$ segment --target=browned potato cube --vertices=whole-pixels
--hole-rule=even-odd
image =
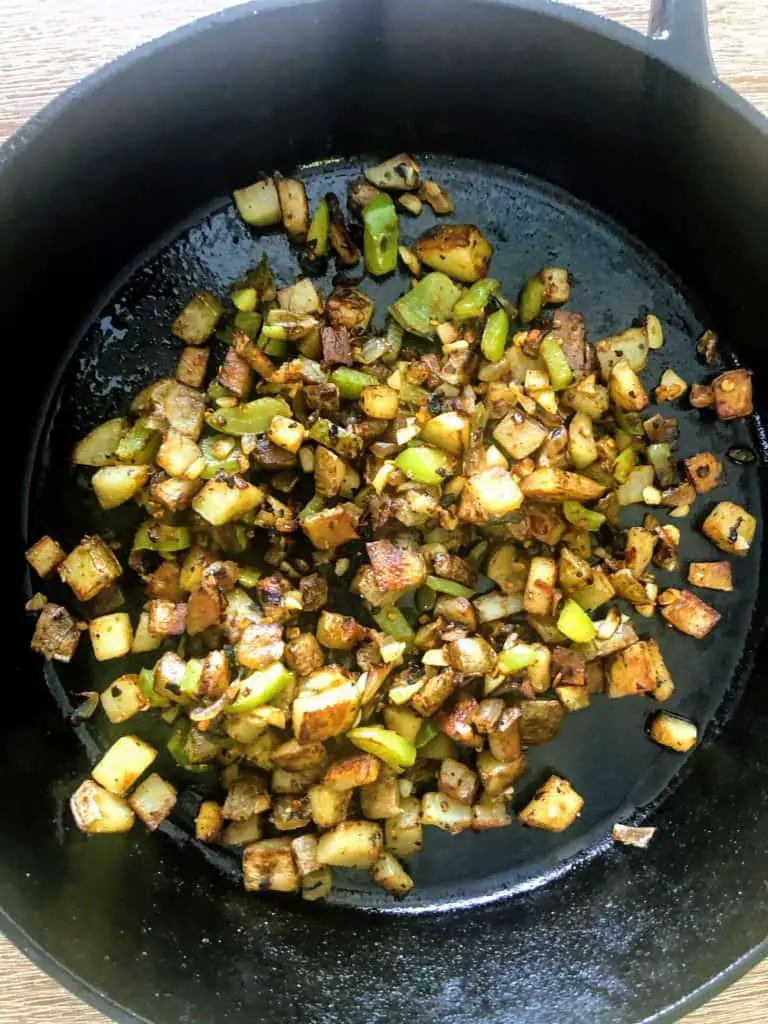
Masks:
[[[311,685],[312,675],[294,701],[292,712],[294,736],[302,743],[325,740],[349,730],[353,726],[360,702],[360,694],[354,682],[346,680],[325,690],[318,692],[312,690]]]
[[[200,388],[204,382],[210,353],[209,349],[197,347],[186,347],[179,357],[176,373],[176,377],[179,382],[192,388]]]
[[[37,621],[31,644],[32,649],[47,659],[51,659],[67,663],[72,659],[76,650],[84,624],[78,624],[64,607],[53,603],[46,603],[42,609]]]
[[[284,838],[259,840],[243,849],[243,878],[246,891],[261,892],[265,891],[294,892],[299,890],[301,882],[294,860],[290,839]]]
[[[698,738],[697,726],[692,722],[679,716],[666,712],[659,712],[652,720],[649,727],[649,734],[652,739],[659,744],[680,753],[686,752],[694,747]]]
[[[435,714],[455,690],[460,679],[453,670],[448,669],[428,679],[421,688],[410,700],[410,705],[417,713],[426,718]]]
[[[718,486],[722,483],[722,463],[712,452],[702,452],[684,460],[685,467],[688,478],[698,494],[705,493]]]
[[[149,705],[144,697],[138,684],[138,676],[130,673],[119,677],[104,690],[101,695],[101,703],[109,721],[115,724],[119,724],[130,719],[140,712],[146,710]]]
[[[446,651],[449,664],[457,671],[468,676],[480,676],[492,671],[496,662],[496,655],[490,644],[483,637],[475,636],[457,639],[450,642],[447,646]]]
[[[519,721],[521,741],[526,746],[532,746],[546,743],[555,738],[562,725],[564,717],[563,707],[558,700],[526,700],[519,705],[521,716]]]
[[[303,633],[286,644],[285,659],[287,664],[298,676],[307,676],[323,667],[324,655],[319,643],[314,635],[309,633]]]
[[[712,382],[715,410],[719,420],[730,420],[747,416],[753,413],[753,407],[751,371],[745,369],[729,370],[720,375]]]
[[[93,618],[88,625],[94,656],[99,662],[125,656],[131,651],[133,639],[132,625],[128,613],[120,612]]]
[[[311,786],[307,793],[309,801],[311,817],[315,825],[321,828],[332,828],[345,820],[350,795],[348,790],[341,792],[329,785],[322,784]]]
[[[659,603],[662,616],[672,625],[680,631],[696,638],[702,638],[708,634],[718,622],[721,616],[715,609],[708,605],[691,592],[670,588],[660,595]]]
[[[426,563],[423,556],[411,542],[397,543],[385,540],[366,543],[366,549],[378,587],[384,591],[390,591],[402,589],[416,589],[426,580],[427,571]]]
[[[292,831],[306,827],[311,822],[309,802],[305,796],[299,797],[287,795],[279,795],[274,798],[270,818],[272,825],[279,831]]]
[[[351,650],[360,644],[366,638],[367,632],[354,618],[323,610],[320,614],[316,628],[317,640],[322,646],[332,650]]]
[[[707,517],[701,527],[703,533],[714,545],[726,552],[744,557],[748,552],[756,531],[756,519],[740,506],[727,500],[718,504]]]
[[[637,641],[608,658],[606,663],[607,683],[607,695],[614,699],[653,692],[656,686],[656,675],[646,641]]]
[[[354,788],[375,782],[378,778],[381,767],[381,762],[371,754],[363,753],[348,756],[340,760],[335,761],[328,767],[323,781],[325,785],[339,792],[345,792]]]
[[[551,614],[555,587],[557,579],[557,564],[552,558],[534,557],[531,561],[527,580],[523,594],[523,610],[530,614],[546,616]]]
[[[110,792],[88,779],[82,783],[70,799],[70,807],[76,825],[81,831],[91,834],[103,834],[127,832],[132,828],[135,820],[134,812],[125,799]]]
[[[319,765],[324,765],[327,760],[326,750],[322,743],[317,742],[305,744],[300,744],[296,739],[290,739],[275,748],[272,754],[272,761],[280,767],[290,771],[299,771]]]
[[[527,767],[527,759],[525,755],[521,755],[516,762],[505,763],[498,760],[487,750],[482,750],[477,757],[476,766],[486,796],[491,798],[498,797],[509,790],[515,781],[526,773]]]
[[[302,528],[314,546],[320,550],[330,550],[358,537],[356,526],[359,516],[359,511],[353,506],[355,513],[346,505],[340,505],[329,509],[324,509],[314,514],[306,516],[301,523]]]
[[[488,733],[488,743],[490,751],[497,760],[504,763],[510,763],[518,761],[522,753],[522,744],[520,728],[521,711],[516,707],[510,707],[505,709]]]
[[[84,601],[89,600],[110,584],[122,574],[122,567],[112,551],[99,536],[86,536],[77,546],[58,566],[58,573],[63,582],[69,585],[79,600]]]
[[[613,366],[609,383],[609,394],[616,405],[621,409],[629,411],[642,411],[649,403],[648,396],[639,378],[626,359],[622,359]]]
[[[149,632],[156,635],[173,636],[181,635],[185,631],[187,603],[176,603],[162,599],[157,599],[148,602],[146,606]]]
[[[318,870],[320,866],[317,860],[317,836],[306,834],[298,837],[291,840],[291,846],[296,864],[299,872],[302,878],[311,873]]]
[[[383,768],[376,780],[361,787],[360,792],[361,809],[366,818],[383,820],[398,815],[400,811],[400,797],[397,779],[391,769]]]
[[[151,773],[136,789],[129,799],[129,804],[140,819],[150,831],[156,830],[163,821],[169,816],[177,801],[177,791],[172,785],[156,773]]]
[[[567,711],[574,712],[581,710],[589,706],[591,701],[589,692],[585,686],[565,684],[554,686],[555,693]]]
[[[451,758],[446,758],[441,763],[437,783],[439,791],[452,799],[465,804],[472,804],[476,797],[479,784],[478,775],[467,766],[462,763]]]
[[[436,826],[453,835],[457,834],[472,827],[472,810],[470,806],[455,799],[443,793],[429,792],[422,796],[421,815],[423,824]]]
[[[625,560],[626,566],[635,577],[640,577],[647,569],[651,562],[656,542],[656,537],[652,532],[641,527],[631,527],[627,532],[625,552]]]
[[[195,822],[195,838],[199,841],[209,843],[215,843],[220,840],[224,823],[221,806],[214,801],[202,801]]]
[[[318,862],[323,865],[366,869],[372,867],[382,854],[384,848],[382,827],[372,821],[344,821],[321,836],[318,842],[317,855]]]
[[[157,756],[157,750],[135,736],[127,735],[121,737],[111,746],[92,770],[93,779],[111,793],[121,796],[127,792],[154,760]]]
[[[518,818],[524,825],[552,832],[560,832],[568,827],[580,813],[584,803],[583,799],[565,779],[552,775],[536,793],[531,802],[519,812]]]
[[[26,551],[25,556],[29,564],[39,576],[45,577],[65,559],[66,554],[59,544],[49,536],[45,535],[41,538]]]
[[[604,485],[592,479],[577,473],[549,468],[539,468],[521,480],[520,487],[525,498],[546,502],[555,502],[560,503],[566,500],[574,500],[582,502],[594,500],[602,496],[606,489]]]
[[[413,887],[413,880],[391,852],[384,852],[371,869],[372,879],[395,898],[404,898]]]
[[[243,821],[270,808],[272,800],[261,777],[253,775],[243,775],[236,779],[228,791],[222,810],[223,818],[234,821]]]
[[[500,467],[491,467],[469,477],[462,491],[457,515],[461,521],[482,524],[500,519],[521,506],[524,499],[516,475]]]
[[[729,592],[733,590],[731,567],[728,562],[722,561],[718,562],[690,562],[688,573],[688,582],[695,586]]]

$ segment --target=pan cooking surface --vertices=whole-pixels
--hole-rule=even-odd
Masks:
[[[280,285],[294,279],[300,268],[283,234],[254,234],[224,199],[163,241],[123,278],[74,347],[51,402],[34,461],[29,499],[29,538],[48,532],[70,546],[85,532],[104,532],[106,522],[125,540],[139,513],[119,509],[106,518],[68,460],[73,442],[95,424],[125,411],[135,391],[157,377],[173,374],[181,343],[171,338],[169,324],[192,290],[206,289],[223,296],[234,281],[266,252]],[[660,796],[685,768],[686,758],[656,747],[644,736],[645,719],[659,706],[651,699],[610,700],[598,696],[588,710],[568,715],[556,741],[529,751],[530,771],[518,787],[521,802],[551,769],[567,777],[586,800],[582,816],[561,836],[518,827],[455,837],[428,828],[424,852],[408,864],[417,886],[404,905],[396,906],[360,872],[339,873],[331,900],[337,903],[408,913],[488,900],[541,883],[606,840],[614,821],[624,821]],[[491,273],[502,281],[502,292],[513,299],[524,280],[544,264],[566,266],[575,278],[570,307],[583,313],[591,342],[622,329],[649,310],[657,314],[665,327],[665,346],[652,354],[642,377],[651,391],[665,368],[672,367],[689,383],[704,379],[706,369],[695,359],[695,340],[707,324],[705,312],[651,253],[611,222],[563,192],[516,173],[488,165],[423,158],[424,169],[449,190],[457,205],[456,221],[476,223],[495,245]],[[639,635],[658,638],[678,690],[665,707],[695,719],[702,731],[737,685],[736,669],[749,630],[758,587],[759,535],[748,559],[733,559],[734,593],[701,592],[724,616],[715,630],[701,642],[675,633],[657,615],[650,621],[633,616]],[[675,402],[661,408],[680,419],[679,457],[710,449],[725,462],[725,485],[699,501],[691,518],[666,520],[682,528],[681,561],[717,559],[715,550],[694,528],[717,501],[729,497],[759,516],[760,500],[756,466],[738,466],[726,458],[728,448],[752,444],[746,423],[724,424]],[[84,642],[75,663],[58,669],[58,695],[102,688],[125,669],[116,662],[97,665]],[[300,170],[312,205],[329,189],[344,197],[346,180],[360,164],[332,163]],[[366,278],[363,288],[378,302],[374,324],[382,324],[385,306],[404,289],[404,275],[380,284]],[[166,829],[178,837],[190,828],[197,805],[194,776]],[[401,233],[406,244],[437,220],[426,207],[420,218],[400,217]],[[89,735],[104,746],[108,732],[98,716],[88,725]],[[645,507],[633,506],[624,512],[623,526],[640,523]],[[678,585],[684,576],[657,572],[660,586]],[[152,738],[144,720],[134,720],[123,728]],[[237,858],[216,854],[225,869],[237,872]],[[331,286],[331,275],[317,283],[326,295]],[[124,589],[132,597],[128,572]]]

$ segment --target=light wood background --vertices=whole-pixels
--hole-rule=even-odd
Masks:
[[[0,0],[0,142],[59,92],[120,53],[223,6],[214,0],[133,0]],[[709,0],[711,38],[718,71],[723,79],[768,115],[768,0]],[[104,1017],[75,998],[24,958],[10,943],[0,938],[0,1024],[106,1024]],[[712,1001],[685,1019],[685,1024],[765,1024],[768,1019],[768,960]],[[641,32],[646,28],[649,0],[577,0],[576,5],[619,21]]]

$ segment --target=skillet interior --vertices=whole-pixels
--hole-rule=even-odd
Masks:
[[[220,295],[267,251],[280,283],[289,283],[298,271],[296,258],[283,235],[251,232],[225,200],[137,268],[97,316],[76,349],[55,396],[32,476],[30,537],[48,532],[73,546],[86,527],[96,532],[110,526],[126,546],[142,517],[138,508],[105,517],[87,486],[87,476],[68,465],[72,443],[96,423],[125,412],[131,396],[149,381],[173,372],[181,343],[170,337],[169,323],[192,289],[207,288]],[[519,790],[523,800],[550,768],[563,773],[586,799],[585,811],[564,837],[518,828],[452,838],[430,829],[425,851],[414,860],[415,891],[402,908],[391,902],[361,873],[345,872],[334,900],[393,912],[445,908],[459,902],[494,899],[544,879],[557,866],[604,840],[615,820],[624,820],[656,797],[685,765],[686,759],[655,747],[644,735],[644,721],[658,706],[653,700],[596,700],[587,713],[566,716],[566,725],[555,742],[530,750],[531,769]],[[695,359],[695,341],[709,318],[653,254],[592,209],[538,181],[490,165],[435,159],[421,160],[427,174],[446,184],[457,204],[455,219],[483,226],[495,248],[492,272],[500,277],[505,293],[515,295],[520,283],[544,263],[567,266],[576,279],[570,306],[584,312],[592,341],[621,329],[647,310],[657,312],[665,326],[665,348],[652,355],[644,375],[650,386],[671,365],[689,382],[702,378],[702,368]],[[636,624],[641,633],[658,638],[678,689],[669,707],[693,718],[703,730],[731,685],[750,625],[760,569],[755,557],[734,561],[735,591],[712,599],[724,616],[716,631],[697,643],[654,619]],[[725,457],[730,446],[752,444],[747,426],[706,419],[680,402],[674,412],[681,421],[680,456],[712,449],[728,468],[724,486],[712,493],[690,519],[676,521],[682,530],[681,561],[711,558],[712,548],[692,526],[723,496],[755,509],[760,500],[756,465],[738,466]],[[64,692],[101,689],[124,671],[135,670],[136,659],[98,665],[83,643],[79,658],[59,674]],[[341,195],[360,161],[301,170],[312,201],[334,188]],[[381,325],[386,307],[408,284],[401,273],[381,285],[365,280],[364,289],[377,298]],[[191,791],[173,816],[176,824],[188,830],[196,808]],[[400,219],[405,240],[415,237],[438,218],[422,216],[417,220]],[[111,734],[98,716],[90,733],[102,747]],[[625,512],[626,525],[640,522],[644,511],[639,505]],[[657,574],[660,585],[680,583],[680,574]],[[147,724],[133,720],[121,731],[146,733]],[[173,762],[166,754],[160,769],[167,774]],[[320,286],[329,292],[333,269]],[[164,743],[164,727],[158,727],[157,740]],[[189,775],[179,781],[188,789]]]
[[[605,210],[661,256],[705,303],[712,324],[756,374],[756,399],[764,404],[766,368],[761,357],[763,276],[768,260],[768,147],[764,125],[727,96],[703,89],[647,55],[640,39],[604,22],[535,0],[512,4],[463,0],[396,0],[383,4],[320,0],[231,11],[130,56],[52,108],[0,155],[0,316],[24,399],[8,461],[7,487],[22,486],[34,419],[28,412],[80,325],[108,303],[122,268],[201,205],[265,171],[331,155],[411,147],[480,158],[534,173]],[[456,914],[374,917],[337,907],[297,908],[246,897],[174,835],[89,842],[63,827],[61,791],[50,780],[83,775],[82,748],[43,688],[39,664],[25,650],[30,626],[19,617],[6,706],[9,723],[0,754],[5,779],[0,897],[8,934],[65,983],[123,1021],[192,1022],[404,1020],[580,1022],[588,1018],[614,1023],[671,1017],[718,988],[757,955],[768,931],[768,892],[763,885],[768,791],[768,691],[756,648],[765,611],[765,583],[737,678],[749,687],[737,708],[725,701],[723,732],[706,737],[680,784],[653,815],[661,830],[649,852],[603,849],[533,888],[520,883],[514,899]],[[593,315],[584,290],[577,305]],[[591,309],[608,309],[604,296]]]

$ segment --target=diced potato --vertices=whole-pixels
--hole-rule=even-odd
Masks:
[[[309,873],[302,878],[301,883],[301,891],[303,899],[309,901],[315,901],[328,898],[330,894],[332,886],[332,868],[325,866]]]
[[[162,599],[155,599],[147,603],[148,627],[150,634],[166,636],[171,635],[181,635],[185,629],[187,604],[174,602]]]
[[[305,240],[309,227],[309,210],[305,188],[302,182],[295,179],[285,178],[277,178],[276,184],[283,223],[288,234],[293,241],[300,243]]]
[[[334,762],[328,767],[323,781],[325,785],[336,791],[343,793],[355,788],[375,782],[378,778],[381,767],[381,762],[371,754],[361,753],[348,756]]]
[[[543,267],[538,276],[544,285],[543,304],[561,304],[567,302],[570,296],[570,285],[568,272],[565,268],[549,267]]]
[[[290,771],[299,771],[319,765],[324,765],[327,759],[327,755],[324,747],[321,743],[299,744],[295,739],[291,739],[276,747],[272,753],[273,763]]]
[[[316,494],[322,497],[333,497],[340,493],[348,467],[346,463],[335,453],[319,444],[315,450],[315,464],[314,469]]]
[[[423,181],[419,190],[419,197],[429,204],[435,214],[442,215],[450,213],[456,208],[454,202],[447,192],[437,182],[430,180]]]
[[[293,831],[306,827],[310,822],[309,803],[306,797],[299,797],[287,795],[281,795],[274,798],[270,818],[272,825],[279,831]]]
[[[583,799],[565,779],[552,775],[536,793],[531,802],[519,812],[518,818],[525,825],[551,832],[561,832],[573,823],[580,813],[584,803]]]
[[[374,881],[389,893],[397,898],[404,898],[413,887],[413,880],[407,873],[391,852],[385,851],[372,867],[371,872]]]
[[[324,662],[324,654],[315,636],[308,633],[303,633],[286,644],[285,659],[288,665],[298,676],[306,676],[321,668]]]
[[[89,779],[82,783],[70,799],[70,808],[78,829],[89,834],[104,834],[128,832],[135,822],[135,815],[127,801],[105,789]]]
[[[508,617],[519,613],[522,609],[522,595],[515,593],[505,594],[497,591],[493,591],[478,598],[474,599],[472,603],[476,611],[478,623],[485,623]]]
[[[144,697],[138,684],[138,676],[131,674],[118,677],[101,695],[101,702],[108,719],[114,724],[118,724],[128,720],[149,707],[148,703]]]
[[[303,878],[307,875],[318,870],[320,866],[317,860],[317,836],[306,834],[291,840],[291,846],[295,862],[299,873]]]
[[[576,473],[548,468],[540,468],[522,479],[520,487],[525,498],[546,502],[561,502],[567,500],[573,500],[583,502],[597,499],[606,491],[605,486],[590,478]]]
[[[592,427],[592,420],[584,413],[576,412],[572,418],[569,427],[569,455],[571,462],[576,469],[583,470],[597,460],[599,454]]]
[[[200,458],[202,453],[198,444],[190,438],[176,430],[170,429],[163,440],[157,453],[155,462],[172,477],[183,477],[189,468]]]
[[[266,787],[262,778],[253,774],[239,776],[229,788],[222,810],[223,818],[233,821],[244,821],[269,809],[272,804],[271,795],[266,791]]]
[[[291,772],[281,768],[274,768],[271,779],[271,788],[274,793],[289,795],[308,795],[315,783],[319,781],[323,774],[323,766],[319,765],[312,768]],[[258,740],[248,748],[248,757],[254,759],[254,747],[260,742]],[[271,764],[271,752],[277,744],[270,739],[271,746],[269,750],[269,761]],[[262,751],[262,760],[266,759]]]
[[[514,782],[524,774],[527,769],[527,760],[524,754],[515,762],[505,763],[497,760],[489,750],[483,750],[478,754],[476,765],[484,791],[485,797],[496,798],[510,791]],[[560,711],[562,716],[562,707]]]
[[[618,597],[636,605],[647,603],[648,597],[645,587],[632,573],[627,567],[611,574],[610,581]]]
[[[421,806],[419,800],[414,797],[401,799],[400,813],[396,816],[387,818],[384,823],[385,848],[400,859],[411,857],[423,849],[423,829],[421,821]]]
[[[256,227],[266,227],[274,225],[280,222],[282,218],[282,213],[278,191],[274,179],[268,178],[233,192],[233,198],[240,215],[245,222]]]
[[[542,557],[534,557],[531,561],[527,581],[523,592],[522,603],[523,610],[530,614],[546,616],[552,613],[554,592],[557,579],[557,564],[554,559]]]
[[[520,725],[521,713],[518,707],[510,707],[505,709],[494,726],[490,730],[488,736],[488,743],[491,754],[499,761],[506,764],[517,762],[522,754],[522,746]]]
[[[567,711],[572,712],[584,709],[590,705],[590,695],[585,686],[565,684],[567,685],[559,685],[554,688],[557,696]]]
[[[447,646],[447,654],[448,662],[452,668],[466,676],[480,676],[492,671],[496,662],[496,656],[492,646],[481,636],[472,636],[458,639],[450,642]]]
[[[518,410],[514,410],[506,415],[496,426],[493,431],[493,438],[505,451],[513,459],[518,460],[526,458],[542,445],[547,436],[548,430],[537,421]]]
[[[84,624],[78,624],[64,607],[50,602],[44,604],[39,615],[31,643],[31,648],[48,660],[54,660],[66,663],[70,662],[76,650]]]
[[[731,567],[728,562],[723,561],[719,562],[691,562],[688,571],[688,582],[695,586],[729,592],[733,590]]]
[[[366,636],[366,631],[354,618],[323,610],[320,614],[316,627],[317,639],[322,646],[333,650],[351,650],[362,642]]]
[[[611,656],[606,663],[607,695],[613,699],[649,693],[655,689],[655,679],[646,641],[638,641]]]
[[[66,557],[65,552],[58,543],[46,534],[26,550],[25,556],[29,564],[39,576],[44,577],[50,574]]]
[[[243,878],[246,891],[259,892],[269,891],[284,892],[295,892],[300,889],[301,881],[295,864],[291,847],[291,840],[286,838],[258,840],[243,849]]]
[[[413,244],[412,249],[421,262],[432,269],[446,274],[458,280],[470,283],[486,276],[493,250],[490,244],[475,225],[443,224],[430,229]]]
[[[452,758],[447,758],[441,762],[437,783],[439,792],[463,804],[472,804],[476,797],[479,784],[478,776],[466,765]]]
[[[383,710],[383,715],[386,726],[410,742],[414,742],[422,726],[422,719],[417,713],[406,707],[388,707]]]
[[[267,438],[274,444],[288,451],[295,453],[301,448],[305,435],[305,429],[302,424],[291,418],[278,415],[274,417],[267,431]]]
[[[712,452],[701,452],[684,460],[686,473],[697,494],[706,493],[721,484],[723,468],[719,459]]]
[[[75,445],[72,458],[73,464],[94,467],[99,467],[107,465],[114,461],[114,454],[122,436],[129,428],[129,421],[124,418],[114,418],[97,426]]]
[[[517,479],[513,473],[498,467],[493,467],[474,474],[468,478],[462,492],[457,516],[460,520],[481,525],[502,518],[522,505],[524,499]]]
[[[258,841],[262,838],[263,828],[260,815],[254,815],[244,820],[232,822],[225,827],[221,836],[221,845],[243,847]]]
[[[427,575],[427,567],[424,557],[415,545],[408,540],[402,543],[385,540],[366,543],[366,550],[369,557],[377,585],[383,591],[414,589],[424,583]]]
[[[371,418],[387,420],[395,417],[398,413],[400,396],[399,391],[384,385],[370,385],[363,388],[360,399],[360,403],[364,413]]]
[[[487,831],[491,829],[507,827],[513,822],[503,799],[490,799],[485,795],[480,802],[473,805],[472,810],[472,830],[477,831]]]
[[[680,631],[696,638],[702,638],[708,634],[720,620],[721,616],[715,609],[708,605],[691,592],[670,588],[661,593],[659,601],[661,613],[664,619]]]
[[[201,388],[204,382],[211,350],[205,348],[186,346],[180,355],[176,371],[176,377],[179,382],[191,388]]]
[[[332,828],[345,820],[349,800],[349,790],[339,791],[328,784],[313,785],[307,792],[312,820],[318,828]]]
[[[193,295],[189,302],[173,322],[172,333],[190,345],[201,345],[211,336],[223,312],[223,308],[213,295],[207,292],[200,292]]]
[[[89,631],[95,659],[99,661],[103,661],[125,656],[131,652],[133,639],[132,625],[128,613],[119,612],[94,618],[89,624]]]
[[[307,516],[301,521],[302,528],[316,549],[324,551],[330,550],[358,537],[356,526],[359,516],[358,510],[353,514],[346,505],[339,505]]]
[[[651,562],[656,542],[656,537],[652,532],[641,527],[631,527],[627,532],[625,551],[625,565],[634,576],[638,578],[644,574]]]
[[[425,718],[430,717],[435,714],[456,689],[458,681],[456,673],[448,669],[428,679],[413,696],[410,701],[411,707],[420,715]],[[422,748],[421,755],[426,756],[423,751],[427,748]]]
[[[472,811],[469,805],[460,802],[443,793],[429,792],[423,795],[421,805],[422,820],[423,824],[436,826],[452,834],[457,834],[472,827]]]
[[[753,410],[751,371],[745,369],[729,370],[717,377],[712,383],[712,389],[716,414],[720,420],[730,420],[747,416],[752,414]]]
[[[637,372],[643,369],[647,361],[649,345],[646,330],[642,328],[630,328],[619,334],[602,340],[596,343],[594,347],[604,381],[609,382],[614,365],[624,359],[633,371]]]
[[[528,568],[525,560],[521,557],[520,552],[516,545],[509,543],[496,548],[490,557],[486,569],[486,575],[498,585],[502,591],[521,595],[528,573]]]
[[[602,570],[594,569],[592,575],[592,582],[588,585],[573,593],[573,599],[586,611],[594,611],[615,597],[616,592],[609,578]]]
[[[121,737],[112,745],[93,769],[92,773],[93,779],[111,793],[120,796],[124,795],[156,758],[157,751],[138,737],[131,735]]]
[[[362,811],[366,818],[383,820],[398,815],[400,811],[400,795],[396,776],[389,768],[383,767],[375,781],[366,784],[360,788],[360,798]]]
[[[449,411],[437,415],[428,420],[421,429],[421,437],[427,443],[459,457],[468,445],[469,439],[469,418],[463,413],[456,411]]]
[[[415,191],[419,186],[419,167],[408,153],[400,153],[379,164],[365,169],[364,174],[366,179],[377,188],[396,191]]]
[[[99,536],[86,536],[77,546],[58,566],[58,573],[63,582],[69,585],[79,600],[88,601],[119,577],[123,571],[120,563],[106,543]]]
[[[220,840],[224,823],[221,806],[214,801],[202,801],[195,820],[195,838],[199,841],[209,843],[215,843]]]
[[[537,694],[549,690],[551,679],[551,649],[544,644],[536,643],[530,646],[536,656],[536,661],[524,670],[525,680]]]
[[[151,773],[136,789],[129,799],[129,804],[143,823],[152,831],[158,828],[161,823],[169,816],[177,801],[177,792],[174,786],[155,773]]]
[[[649,727],[649,734],[652,739],[659,744],[680,753],[685,753],[694,747],[698,738],[698,730],[694,723],[679,716],[664,712],[659,712],[652,720]]]
[[[203,488],[192,501],[192,506],[195,512],[212,525],[218,526],[239,518],[264,502],[265,492],[263,488],[252,485],[240,476],[235,475],[223,480],[214,479],[207,481]]]
[[[639,378],[632,368],[627,359],[620,359],[612,368],[609,383],[609,394],[616,405],[621,409],[629,411],[642,411],[649,403],[648,396]]]
[[[345,732],[353,726],[360,703],[359,691],[353,682],[346,681],[323,692],[312,692],[304,688],[295,699],[292,709],[292,720],[295,737],[302,743],[325,740]]]
[[[591,374],[561,392],[561,401],[568,407],[585,414],[593,421],[599,420],[609,410],[609,397],[607,388],[603,385],[596,382],[595,375]]]
[[[322,301],[312,280],[306,277],[296,280],[293,284],[280,289],[277,293],[278,307],[300,315],[322,314],[323,309]]]
[[[656,831],[656,827],[638,827],[630,826],[619,823],[615,823],[612,828],[612,839],[616,842],[642,849],[646,849],[649,845]]]
[[[756,529],[756,519],[740,506],[730,501],[719,502],[701,525],[702,532],[714,545],[726,552],[740,556],[746,555],[753,540]]]
[[[372,867],[383,853],[383,833],[380,826],[370,821],[344,821],[331,830],[323,834],[318,841],[317,858],[321,865],[367,869]]]

